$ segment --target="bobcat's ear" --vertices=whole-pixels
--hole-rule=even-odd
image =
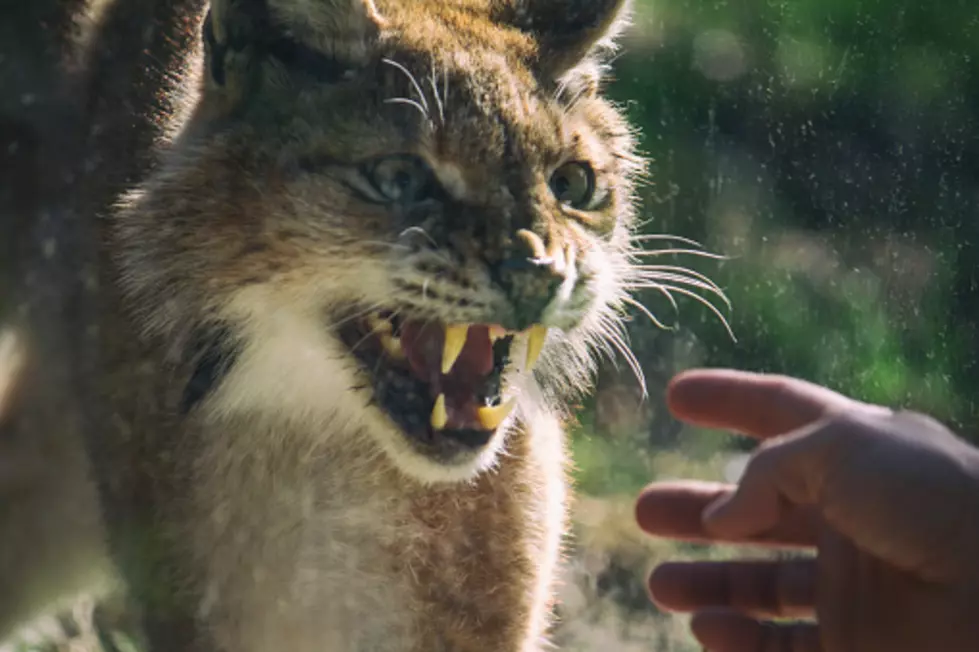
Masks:
[[[614,48],[615,40],[627,26],[630,14],[631,0],[504,0],[500,20],[530,34],[538,44],[536,67],[538,74],[545,78],[556,79],[584,62],[592,53],[601,48]]]
[[[210,85],[234,94],[240,93],[263,60],[271,58],[287,69],[299,71],[326,81],[339,79],[344,72],[366,62],[384,24],[372,0],[213,0],[204,25],[204,37],[207,50],[207,69]]]

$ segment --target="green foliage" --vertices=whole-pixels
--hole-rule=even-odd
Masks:
[[[624,441],[608,440],[587,432],[575,433],[572,442],[572,454],[575,461],[577,471],[575,476],[576,486],[578,490],[587,494],[597,496],[609,494],[613,495],[634,494],[651,481],[652,477],[649,452],[643,449],[642,444],[632,439]]]
[[[641,130],[643,151],[650,156],[650,183],[643,193],[646,231],[692,237],[729,258],[726,262],[677,257],[673,262],[688,265],[718,281],[734,304],[729,318],[737,343],[708,310],[680,296],[680,329],[659,334],[651,324],[635,321],[630,333],[644,366],[656,365],[670,345],[652,344],[667,337],[694,354],[672,359],[674,370],[694,365],[729,366],[801,376],[865,400],[928,411],[970,437],[977,436],[979,322],[979,270],[977,202],[979,184],[979,7],[967,0],[935,4],[873,0],[639,1],[633,32],[617,65],[611,91]],[[627,455],[599,432],[578,435],[575,443],[581,487],[601,493],[638,485],[647,453]],[[641,298],[668,324],[670,306],[652,292]],[[657,441],[661,421],[649,424],[648,440]],[[662,379],[649,387],[655,404],[663,387]],[[715,435],[718,447],[732,439]],[[642,436],[628,444],[643,448]]]

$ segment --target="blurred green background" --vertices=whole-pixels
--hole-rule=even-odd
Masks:
[[[734,553],[648,540],[631,525],[631,500],[651,480],[672,477],[722,478],[733,455],[751,445],[729,435],[684,428],[666,414],[662,393],[671,374],[695,366],[727,366],[799,376],[867,401],[926,411],[979,442],[979,332],[979,5],[972,0],[911,1],[853,0],[637,0],[634,25],[616,62],[610,91],[642,132],[642,149],[650,159],[650,183],[642,190],[644,230],[694,238],[727,261],[678,256],[651,257],[647,262],[684,265],[712,277],[731,299],[731,311],[716,300],[737,338],[734,342],[718,319],[698,302],[678,296],[679,314],[655,291],[640,298],[673,331],[659,330],[637,312],[629,332],[649,385],[646,401],[626,364],[604,366],[597,393],[583,408],[573,442],[579,491],[575,580],[588,599],[572,591],[561,642],[577,650],[697,650],[676,619],[660,614],[646,602],[642,579],[649,567],[664,558]]]
[[[797,375],[869,401],[929,411],[972,438],[979,436],[977,413],[979,280],[979,123],[979,6],[969,0],[944,0],[938,3],[831,0],[673,1],[638,0],[634,26],[615,65],[611,92],[642,132],[642,149],[650,159],[650,183],[642,190],[645,231],[692,237],[727,261],[665,256],[648,262],[683,264],[710,276],[725,290],[734,307],[729,311],[718,301],[738,340],[733,341],[717,318],[700,304],[680,296],[678,316],[663,297],[648,291],[642,301],[660,318],[677,326],[665,333],[637,314],[631,328],[632,342],[646,372],[650,398],[642,407],[627,370],[605,369],[599,391],[582,414],[582,433],[638,435],[654,447],[675,442],[678,426],[663,414],[662,391],[669,374],[689,366],[720,365]],[[588,486],[601,491],[601,482],[585,470]]]

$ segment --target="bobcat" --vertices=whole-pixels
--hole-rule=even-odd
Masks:
[[[73,480],[88,551],[58,562],[116,567],[142,614],[146,640],[154,652],[356,650],[434,652],[532,651],[545,648],[569,497],[562,426],[570,397],[587,389],[597,351],[625,348],[620,324],[631,291],[651,278],[636,261],[633,184],[642,167],[630,125],[601,92],[606,56],[628,20],[627,0],[213,0],[201,27],[204,66],[190,111],[146,179],[99,222],[99,280],[86,289],[97,303],[97,360],[78,393],[88,418],[82,430],[97,496],[83,476]],[[27,607],[1,602],[0,627]],[[46,587],[45,601],[63,588]]]

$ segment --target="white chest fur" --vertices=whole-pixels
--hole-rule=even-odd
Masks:
[[[192,517],[185,536],[194,546],[200,619],[211,629],[219,648],[245,652],[426,652],[536,649],[547,620],[548,598],[563,525],[565,491],[563,442],[554,416],[537,407],[533,387],[522,387],[522,412],[534,436],[516,435],[495,465],[472,480],[428,485],[397,470],[383,435],[388,429],[377,410],[368,408],[364,389],[358,389],[353,361],[312,317],[281,310],[258,310],[250,303],[243,331],[246,343],[238,363],[209,402],[204,451],[197,461]]]
[[[194,551],[205,579],[199,614],[225,649],[253,652],[288,650],[295,652],[380,652],[411,649],[417,614],[412,612],[409,580],[412,562],[403,553],[413,534],[406,501],[391,481],[394,475],[381,458],[365,449],[344,452],[305,446],[265,431],[268,446],[242,450],[237,462],[216,468],[202,459],[196,505],[206,511],[210,531],[190,533],[203,546]],[[250,435],[225,431],[235,441],[213,442],[220,457],[238,451],[244,439],[263,435],[250,429]]]

